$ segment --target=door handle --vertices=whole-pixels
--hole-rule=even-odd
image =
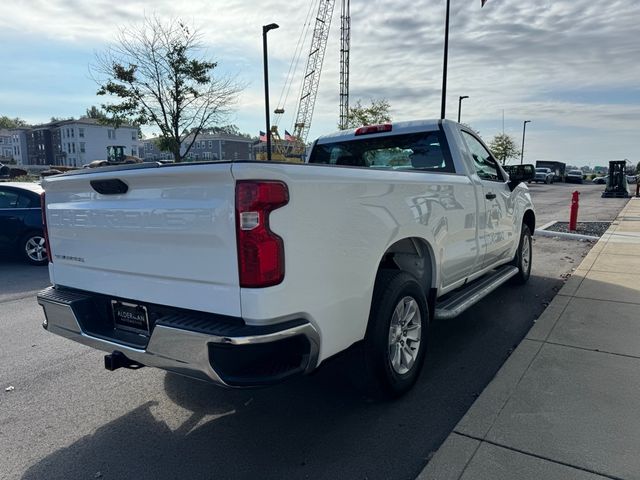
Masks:
[[[496,194],[492,193],[487,193],[485,196],[486,199],[491,200],[495,199],[496,198]]]

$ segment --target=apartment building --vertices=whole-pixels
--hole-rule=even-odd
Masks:
[[[13,160],[13,139],[11,130],[4,129],[0,129],[0,163],[9,160]]]
[[[70,120],[56,123],[53,129],[56,131],[55,160],[57,165],[82,166],[96,160],[106,159],[108,146],[123,146],[126,155],[141,157],[142,143],[138,138],[138,128],[134,126],[124,125],[117,128],[100,124],[98,119],[82,118],[78,120]]]
[[[124,125],[118,128],[100,124],[98,120],[89,118],[83,118],[76,120],[69,120],[52,122],[27,128],[9,130],[12,154],[13,159],[20,165],[60,165],[80,167],[93,161],[106,159],[108,146],[124,146],[126,154],[138,157],[141,153],[141,143],[138,137],[138,128],[134,126]],[[0,142],[0,155],[4,144]]]
[[[13,160],[18,165],[26,164],[26,156],[27,146],[26,142],[27,136],[26,137],[27,128],[20,128],[16,129],[0,129],[0,162]]]
[[[197,136],[190,150],[187,154],[186,161],[227,161],[250,160],[255,159],[251,149],[254,141],[246,137],[228,134],[213,134],[205,133]],[[148,140],[144,140],[141,155],[144,161],[164,161],[173,160],[173,155],[169,152],[161,151],[157,146],[157,142],[152,139]],[[193,137],[188,137],[182,144],[181,151],[183,155]]]

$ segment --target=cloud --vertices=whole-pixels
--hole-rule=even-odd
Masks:
[[[489,134],[498,130],[503,108],[511,118],[532,118],[537,126],[549,125],[569,129],[603,128],[613,136],[613,129],[627,131],[638,130],[638,96],[632,96],[629,102],[608,102],[607,92],[636,89],[640,71],[640,43],[637,39],[637,21],[640,16],[640,3],[635,0],[612,0],[606,3],[589,0],[543,0],[532,2],[509,0],[489,0],[482,10],[477,1],[452,3],[447,110],[451,119],[457,115],[457,95],[470,95],[464,104],[464,121],[495,126],[482,129]],[[283,0],[248,1],[244,0],[177,2],[173,0],[114,2],[110,0],[4,0],[0,28],[0,42],[27,37],[44,45],[54,40],[73,48],[88,44],[101,48],[113,38],[118,26],[140,20],[147,14],[181,17],[201,28],[209,53],[221,61],[223,70],[237,73],[249,85],[238,106],[238,123],[257,121],[262,95],[262,58],[261,25],[276,21],[281,28],[269,34],[272,104],[278,98],[304,21],[317,2],[299,2],[294,5]],[[425,118],[439,116],[445,2],[397,0],[352,1],[351,99],[388,98],[395,119]],[[335,128],[338,114],[339,2],[336,4],[311,134],[315,136]],[[306,52],[306,46],[283,123],[292,124]],[[563,99],[561,92],[578,92],[584,90],[603,92],[602,96],[583,103],[575,94]],[[633,141],[622,142],[632,149]],[[260,128],[252,124],[248,130]]]

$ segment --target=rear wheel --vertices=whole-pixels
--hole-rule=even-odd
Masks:
[[[515,256],[511,263],[514,266],[518,268],[518,273],[513,278],[513,282],[519,284],[525,284],[529,279],[531,271],[532,257],[532,239],[529,227],[525,224],[522,224],[521,235],[517,251]]]
[[[414,277],[405,272],[393,270],[381,270],[377,276],[369,322],[363,348],[369,385],[375,395],[385,398],[394,398],[406,393],[416,382],[422,368],[426,352],[427,330],[429,321],[427,303],[423,290]]]
[[[30,263],[36,265],[47,265],[48,260],[45,243],[45,239],[43,234],[38,232],[33,232],[24,236],[21,242],[21,251],[24,258]]]

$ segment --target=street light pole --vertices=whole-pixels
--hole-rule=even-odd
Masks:
[[[445,119],[446,103],[447,75],[448,57],[449,28],[450,10],[450,0],[447,0],[446,8],[445,31],[444,51],[443,72],[443,84],[442,88],[441,111],[441,119]]]
[[[460,123],[461,119],[461,108],[462,100],[465,99],[469,98],[469,96],[459,96],[459,100],[458,115],[458,123]]]
[[[529,120],[525,120],[523,123],[523,136],[522,141],[521,160],[521,165],[523,164],[524,148],[525,144],[526,124],[532,122]]]
[[[264,77],[265,99],[266,130],[267,148],[267,161],[271,162],[272,159],[271,154],[271,144],[270,121],[269,91],[268,72],[267,36],[267,33],[271,30],[279,28],[279,25],[274,23],[267,25],[262,26],[263,43],[263,55]]]

